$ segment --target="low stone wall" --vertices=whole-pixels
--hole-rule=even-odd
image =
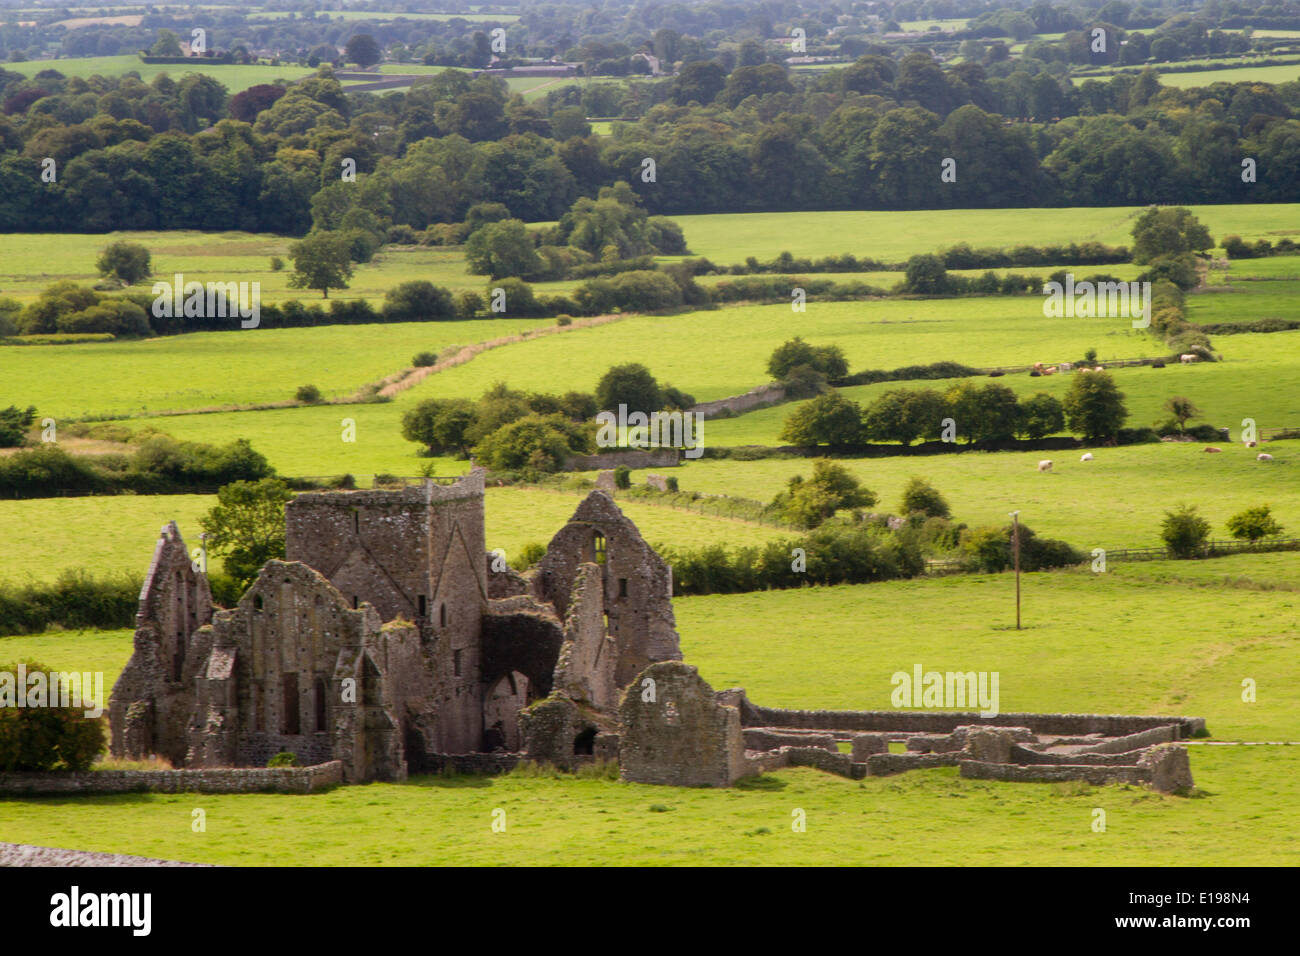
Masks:
[[[738,414],[757,408],[778,404],[786,400],[786,390],[779,385],[769,384],[755,387],[744,394],[708,402],[700,403],[692,407],[689,412],[701,414],[705,420],[726,412]]]
[[[1161,743],[1171,742],[1178,739],[1176,729],[1172,726],[1162,726],[1116,738],[1108,739],[1086,747],[1078,753],[1096,754],[1128,754]]]
[[[343,766],[340,760],[307,767],[293,768],[222,768],[159,770],[109,770],[78,772],[0,773],[0,795],[22,795],[85,793],[161,792],[236,793],[262,792],[307,793],[342,784]]]
[[[0,843],[0,868],[23,867],[210,867],[211,864],[194,863],[156,859],[137,856],[7,843]]]
[[[774,750],[746,755],[747,764],[753,773],[763,773],[787,767],[807,766],[852,779],[860,779],[867,775],[867,766],[861,763],[854,763],[849,754],[832,753],[818,747],[800,746],[783,746]]]
[[[986,725],[1000,727],[1028,727],[1034,734],[1073,735],[1100,734],[1112,737],[1119,737],[1166,726],[1174,726],[1179,740],[1205,733],[1205,719],[1193,717],[1074,714],[1002,713],[985,719],[977,712],[961,712],[902,710],[874,711],[811,711],[768,708],[755,705],[746,698],[742,707],[742,722],[745,727],[792,728],[850,731],[908,731],[919,734],[947,734],[964,725]]]
[[[916,769],[925,769],[946,766],[956,766],[961,762],[960,753],[878,753],[869,755],[866,759],[867,773],[871,775],[888,775]]]
[[[811,732],[793,732],[785,733],[765,728],[745,728],[743,733],[746,750],[772,750],[783,746],[806,747],[816,747],[832,752],[839,752],[834,735]]]
[[[632,449],[611,451],[589,455],[572,455],[567,458],[564,465],[564,471],[582,471],[612,469],[622,466],[632,469],[642,469],[652,467],[676,467],[680,465],[681,449],[675,448],[653,448],[649,449]]]
[[[963,759],[960,763],[960,775],[965,778],[1021,782],[1057,782],[1069,780],[1083,780],[1093,785],[1099,786],[1114,783],[1124,783],[1136,785],[1149,785],[1152,779],[1152,770],[1131,764],[1106,766],[1072,764],[1068,765],[1027,765],[990,763]]]
[[[1086,765],[1105,766],[1134,765],[1136,757],[1131,753],[1111,753],[1107,754],[1083,752],[1065,753],[1046,753],[1025,747],[1012,746],[1010,760],[1012,764],[1041,766],[1048,765]]]

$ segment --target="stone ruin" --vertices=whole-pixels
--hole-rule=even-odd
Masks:
[[[758,707],[739,689],[715,691],[682,659],[672,607],[672,571],[602,489],[590,492],[529,572],[504,569],[484,543],[484,472],[477,468],[459,479],[429,479],[400,489],[301,493],[286,506],[286,560],[269,561],[233,609],[215,607],[204,573],[196,569],[174,522],[164,527],[140,597],[132,656],[114,688],[110,705],[113,754],[127,757],[164,756],[176,767],[260,767],[279,752],[293,753],[303,765],[341,761],[344,781],[393,780],[445,768],[499,772],[524,759],[569,767],[596,760],[617,761],[624,781],[682,786],[730,786],[741,778],[788,766],[809,766],[854,779],[935,766],[957,766],[962,777],[1000,780],[1126,782],[1174,793],[1193,787],[1186,750],[1175,742],[1206,733],[1201,718],[1003,713],[995,726],[978,714],[931,711],[796,711]]]

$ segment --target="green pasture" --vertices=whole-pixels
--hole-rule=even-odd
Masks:
[[[52,581],[64,569],[83,568],[98,576],[128,572],[145,575],[162,525],[175,519],[185,540],[193,548],[199,545],[200,519],[217,503],[214,495],[133,496],[113,496],[0,500],[0,582]],[[509,561],[528,543],[546,544],[562,528],[582,501],[583,493],[524,488],[488,488],[485,507],[487,548],[504,550]],[[691,549],[717,544],[740,545],[758,544],[789,533],[743,521],[624,499],[619,505],[651,544]],[[468,463],[451,461],[441,474],[462,474]],[[366,472],[361,483],[368,485],[372,474]]]
[[[1300,79],[1300,61],[1295,63],[1272,66],[1248,66],[1240,68],[1182,72],[1159,72],[1159,78],[1161,85],[1182,89],[1209,86],[1216,83],[1260,82],[1276,85],[1289,82],[1294,82]]]
[[[1300,451],[1292,441],[1269,446],[1274,462],[1256,462],[1257,449],[1221,442],[1222,454],[1206,455],[1201,443],[1167,443],[1094,449],[1094,461],[1081,462],[1077,452],[965,452],[939,455],[840,460],[845,467],[880,498],[876,511],[899,513],[902,489],[911,476],[922,476],[939,489],[950,504],[954,520],[974,526],[1007,524],[1011,510],[1021,510],[1021,521],[1043,536],[1064,539],[1083,551],[1159,546],[1159,527],[1165,511],[1180,502],[1194,504],[1211,523],[1214,538],[1226,539],[1225,520],[1243,509],[1267,503],[1289,534],[1300,532]],[[706,459],[686,464],[676,472],[682,490],[771,500],[794,474],[810,477],[814,463],[808,459],[770,459],[750,462]],[[1046,458],[1055,462],[1051,473],[1039,473],[1036,464]],[[713,438],[706,425],[705,442]]]
[[[1260,428],[1286,427],[1300,422],[1300,331],[1217,336],[1214,343],[1224,357],[1223,362],[1169,365],[1162,369],[1145,366],[1109,369],[1126,400],[1129,427],[1152,426],[1168,418],[1163,403],[1176,394],[1191,398],[1204,415],[1192,421],[1230,428],[1236,440],[1243,418],[1253,418]],[[709,419],[705,426],[705,446],[780,445],[779,433],[786,419],[800,403],[788,403],[754,411],[729,419]],[[1010,387],[1023,398],[1042,391],[1063,400],[1073,379],[1069,373],[1036,378],[1024,372],[996,378],[996,383]],[[886,391],[897,389],[932,388],[942,391],[954,384],[952,380],[887,382],[841,389],[845,396],[865,406]],[[1053,353],[1047,364],[1063,360],[1064,356]],[[1104,360],[1107,353],[1099,348],[1099,356]],[[989,380],[975,379],[977,386]]]
[[[260,328],[47,347],[0,347],[0,379],[15,396],[57,419],[104,415],[128,416],[157,411],[200,408],[230,404],[292,400],[299,385],[315,384],[326,398],[351,395],[358,387],[410,367],[414,355],[422,350],[437,353],[451,345],[470,345],[549,324],[546,320],[493,319],[489,320],[328,326],[284,329]],[[168,422],[154,421],[157,427],[168,431]]]
[[[1020,209],[883,211],[824,211],[673,216],[683,228],[691,252],[722,264],[740,263],[751,255],[767,261],[785,250],[803,258],[849,253],[894,262],[964,242],[974,247],[1011,247],[1024,244],[1042,246],[1090,240],[1131,247],[1133,221],[1144,207],[1089,207]],[[1298,231],[1300,205],[1294,204],[1191,206],[1216,239],[1232,232],[1250,240],[1283,234],[1269,230]]]
[[[1300,256],[1279,256],[1257,259],[1243,259],[1230,261],[1228,273],[1231,281],[1246,278],[1283,279],[1300,279]]]
[[[1229,273],[1230,284],[1226,290],[1217,290],[1187,296],[1187,320],[1194,323],[1242,323],[1269,318],[1292,320],[1300,318],[1300,279],[1261,281],[1232,281]],[[1216,348],[1231,350],[1233,346],[1232,338],[1215,339]],[[1300,351],[1292,351],[1292,356],[1300,362]],[[1290,268],[1295,268],[1294,257]]]
[[[294,81],[316,74],[316,69],[289,64],[275,66],[256,64],[252,65],[200,63],[190,64],[146,64],[136,55],[65,58],[49,60],[32,60],[6,64],[6,69],[31,77],[44,70],[53,69],[68,77],[88,78],[97,75],[114,78],[135,71],[147,84],[160,74],[168,74],[177,80],[189,73],[200,73],[211,76],[223,84],[232,95],[255,85],[273,83],[279,80]]]

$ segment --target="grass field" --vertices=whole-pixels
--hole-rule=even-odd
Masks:
[[[122,795],[0,800],[0,840],[242,865],[413,864],[806,864],[1293,865],[1300,845],[1300,748],[1191,745],[1199,800],[1164,796],[1137,787],[967,782],[949,768],[853,782],[807,769],[783,770],[725,790],[665,788],[565,776],[417,777],[404,784],[372,784],[313,795]],[[999,671],[1001,710],[1187,714],[1205,717],[1215,740],[1293,740],[1300,703],[1288,690],[1300,677],[1294,556],[1271,556],[1116,566],[1105,576],[1081,572],[1028,575],[1024,580],[1025,631],[1007,629],[1013,607],[1010,574],[676,600],[684,654],[715,687],[744,685],[753,701],[776,706],[887,708],[891,672],[913,666]],[[128,631],[58,633],[0,640],[0,659],[33,655],[57,669],[103,669],[109,686],[131,650]],[[1240,702],[1241,680],[1259,679],[1259,702]],[[205,808],[208,832],[192,834],[190,809]],[[793,809],[807,812],[807,833],[792,833],[789,824]],[[499,807],[508,815],[506,833],[491,833],[491,813]],[[1095,806],[1109,814],[1106,834],[1089,828]]]
[[[270,83],[280,80],[294,81],[316,74],[316,69],[288,64],[278,66],[230,64],[150,64],[142,62],[137,54],[99,57],[63,58],[48,60],[33,60],[6,64],[6,69],[31,77],[44,70],[53,69],[68,77],[121,76],[131,72],[137,73],[146,84],[162,73],[178,79],[189,73],[200,73],[212,76],[224,85],[232,95],[255,85]]]
[[[1187,319],[1194,323],[1229,323],[1250,322],[1258,319],[1273,318],[1292,320],[1300,317],[1297,301],[1300,297],[1300,279],[1284,280],[1280,278],[1270,281],[1240,281],[1231,283],[1229,291],[1216,291],[1187,297]],[[1224,339],[1215,344],[1221,349],[1232,349],[1233,339]]]
[[[852,253],[892,262],[965,242],[975,247],[1011,247],[1022,244],[1050,245],[1091,240],[1117,245],[1131,245],[1133,220],[1144,207],[1106,207],[979,210],[942,210],[902,212],[858,211],[725,214],[674,217],[681,225],[692,253],[725,264],[741,262],[749,255],[766,261],[787,250],[803,258]],[[1268,204],[1191,207],[1215,238],[1234,233],[1248,239],[1256,239],[1300,231],[1300,204]]]
[[[1261,82],[1276,85],[1300,79],[1300,62],[1290,64],[1273,66],[1250,66],[1233,69],[1226,69],[1175,73],[1171,72],[1159,72],[1159,78],[1161,85],[1182,89],[1210,86],[1215,83]]]
[[[400,323],[289,329],[258,329],[198,333],[149,339],[77,344],[50,348],[0,348],[0,378],[46,414],[59,418],[104,414],[132,415],[143,412],[292,399],[299,385],[316,384],[326,398],[351,394],[357,387],[409,367],[417,351],[437,352],[452,344],[467,345],[550,324],[545,320],[498,319],[463,322]]]
[[[65,568],[82,567],[99,576],[124,572],[145,575],[161,526],[175,519],[188,545],[198,547],[199,519],[217,503],[214,495],[118,496],[0,500],[0,582],[51,581]],[[502,548],[510,560],[528,543],[546,543],[567,522],[582,499],[581,493],[524,488],[489,488],[485,499],[487,548]],[[695,549],[722,542],[731,545],[757,544],[784,534],[779,530],[747,522],[634,501],[620,501],[620,506],[651,544]],[[462,473],[467,467],[467,462],[449,462],[447,473]]]
[[[965,453],[942,456],[847,459],[840,462],[881,498],[876,510],[897,514],[901,493],[910,476],[920,475],[936,486],[949,502],[955,520],[972,525],[1006,525],[1009,511],[1021,510],[1021,520],[1041,535],[1063,539],[1083,550],[1159,546],[1159,526],[1165,511],[1180,502],[1195,504],[1212,525],[1212,536],[1226,539],[1225,520],[1245,508],[1270,503],[1276,518],[1292,533],[1300,532],[1300,450],[1291,442],[1270,446],[1274,462],[1256,462],[1254,449],[1224,443],[1222,455],[1204,455],[1201,444],[1166,443],[1094,450],[1095,460],[1083,464],[1074,453],[1031,452]],[[810,476],[813,462],[804,458],[753,461],[707,460],[686,464],[678,472],[681,490],[771,500],[794,474]],[[1035,465],[1045,457],[1056,462],[1051,474],[1039,474]]]

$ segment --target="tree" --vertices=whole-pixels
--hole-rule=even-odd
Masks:
[[[154,56],[181,56],[183,52],[180,43],[179,38],[173,31],[166,29],[159,29],[156,41],[151,47],[149,53]]]
[[[149,250],[141,244],[124,241],[115,241],[104,248],[96,264],[98,271],[105,276],[114,276],[128,285],[134,284],[152,275],[151,258]]]
[[[840,464],[826,460],[816,460],[812,477],[806,480],[800,475],[793,476],[787,483],[787,489],[773,500],[773,507],[789,521],[800,528],[815,528],[842,508],[864,508],[874,506],[878,497],[865,487]]]
[[[726,72],[720,64],[715,61],[695,61],[685,65],[672,83],[674,103],[685,105],[693,101],[705,106],[709,105],[723,89],[726,84]]]
[[[213,554],[224,555],[223,565],[226,572],[242,586],[250,584],[265,563],[273,559],[283,559],[285,555],[285,528],[284,507],[294,497],[287,484],[279,478],[264,478],[258,481],[238,481],[221,487],[217,492],[218,503],[199,521],[203,530],[209,535],[208,548]]]
[[[294,263],[294,271],[287,284],[294,289],[322,289],[323,298],[328,298],[329,288],[347,289],[347,280],[353,275],[350,243],[348,237],[338,232],[317,232],[292,245],[289,253]]]
[[[1159,256],[1171,256],[1208,249],[1214,244],[1207,229],[1190,210],[1184,207],[1151,207],[1139,216],[1131,230],[1134,238],[1133,259],[1135,263],[1144,264]]]
[[[1280,535],[1284,529],[1272,516],[1270,506],[1264,505],[1247,509],[1229,518],[1226,524],[1228,531],[1234,538],[1247,540],[1252,543],[1269,536]]]
[[[832,380],[844,377],[849,369],[839,345],[815,346],[805,342],[799,336],[780,345],[772,354],[768,361],[767,372],[779,381],[787,381],[796,368],[807,367],[821,374],[825,379]]]
[[[344,56],[347,61],[354,62],[364,69],[379,62],[382,57],[382,53],[374,37],[368,34],[354,34],[345,45]]]
[[[1019,433],[1028,439],[1035,440],[1061,431],[1066,423],[1062,403],[1049,393],[1039,392],[1020,403]]]
[[[1201,411],[1190,399],[1184,396],[1175,396],[1166,400],[1164,407],[1170,414],[1172,422],[1176,424],[1179,433],[1186,431],[1186,423],[1191,419],[1201,417]]]
[[[430,456],[453,454],[462,456],[467,454],[471,441],[468,434],[476,419],[475,405],[467,399],[428,399],[404,413],[402,420],[402,434],[404,438],[424,444]]]
[[[7,408],[0,410],[0,447],[21,447],[25,442],[25,433],[34,420],[36,410],[35,406],[29,406],[24,411],[12,405]]]
[[[949,518],[951,514],[950,507],[939,491],[920,477],[912,476],[903,490],[900,505],[901,514],[908,515],[919,512],[931,517]]]
[[[93,710],[96,704],[89,699],[89,688],[81,688],[82,700],[68,699],[69,706],[60,706],[63,686],[56,682],[47,689],[46,706],[32,706],[29,697],[27,706],[0,706],[0,772],[41,772],[53,770],[87,771],[105,748],[103,722],[97,717],[87,716],[86,710]],[[19,663],[0,666],[0,682],[22,694],[31,694],[33,689],[20,682]],[[21,663],[26,675],[59,673],[42,663],[27,659]]]
[[[399,284],[386,293],[383,308],[384,319],[388,321],[424,321],[456,318],[453,296],[448,290],[436,286],[426,280],[413,280]]]
[[[1123,393],[1119,392],[1109,372],[1075,373],[1069,390],[1062,404],[1069,430],[1083,436],[1088,442],[1114,438],[1128,417]]]
[[[519,471],[541,473],[558,471],[570,455],[588,452],[590,445],[589,434],[583,427],[570,421],[563,414],[541,415],[532,413],[492,432],[474,446],[474,453],[488,468],[498,471]]]
[[[906,264],[904,287],[906,291],[919,294],[939,295],[947,292],[951,286],[942,258],[932,254],[913,255]]]
[[[543,263],[537,253],[533,240],[522,221],[515,219],[509,219],[484,225],[471,234],[465,246],[466,259],[471,273],[489,275],[494,279],[510,276],[524,278],[534,277],[543,269]]]
[[[595,394],[597,404],[601,410],[617,411],[620,405],[625,405],[629,412],[636,411],[648,413],[660,410],[663,406],[663,398],[661,388],[647,367],[636,362],[611,367],[600,379]]]
[[[798,407],[788,416],[779,436],[781,440],[802,446],[811,446],[820,444],[845,445],[860,441],[862,429],[862,411],[856,403],[842,396],[839,392],[833,390],[816,397]]]
[[[948,410],[955,422],[958,433],[963,435],[968,442],[1000,440],[1013,437],[1020,424],[1021,410],[1014,392],[1006,386],[992,384],[979,387],[968,381],[963,381],[951,387],[945,395]]]
[[[1177,558],[1188,558],[1197,556],[1202,550],[1210,532],[1210,524],[1204,517],[1198,514],[1196,507],[1183,504],[1170,511],[1166,511],[1161,527],[1161,538],[1170,552]]]

